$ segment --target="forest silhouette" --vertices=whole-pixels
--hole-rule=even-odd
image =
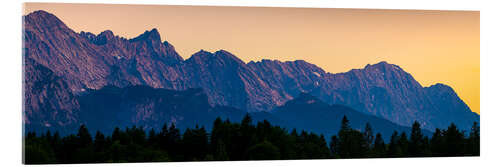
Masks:
[[[318,159],[349,158],[385,158],[408,157],[440,157],[463,156],[479,156],[480,150],[479,124],[475,123],[468,134],[458,129],[453,123],[446,129],[436,129],[431,137],[423,135],[419,122],[413,122],[411,134],[401,133],[395,131],[390,138],[389,143],[385,143],[380,133],[374,134],[371,125],[367,123],[365,129],[361,131],[351,128],[348,118],[344,115],[340,131],[335,135],[328,137],[304,131],[291,130],[278,126],[272,125],[266,120],[254,123],[248,113],[240,122],[232,122],[218,118],[213,123],[213,128],[209,132],[203,127],[188,128],[182,133],[173,123],[169,126],[165,125],[158,132],[151,128],[147,133],[144,128],[134,126],[130,128],[121,129],[117,127],[110,136],[106,136],[98,130],[93,137],[85,125],[81,125],[77,133],[61,137],[58,132],[52,133],[48,131],[42,134],[28,132],[24,137],[24,164],[31,164],[86,163],[139,162],[200,161],[269,160]]]

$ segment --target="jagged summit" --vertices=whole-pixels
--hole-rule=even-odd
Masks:
[[[393,65],[391,64],[390,64],[386,61],[381,61],[375,64],[372,65],[374,66],[380,66]],[[368,66],[370,65],[369,63]]]
[[[375,68],[380,69],[384,68],[388,66],[390,66],[390,64],[385,61],[381,61],[381,62],[374,64],[370,64],[364,65],[366,66],[362,69],[370,69]]]
[[[97,36],[102,36],[108,39],[114,38],[115,37],[114,33],[110,30],[106,30],[102,32]]]
[[[28,14],[28,16],[31,15],[51,15],[55,17],[54,15],[50,13],[45,11],[46,10],[37,10],[35,11],[34,11]]]
[[[242,65],[246,64],[240,59],[233,54],[225,50],[219,50],[213,53],[202,49],[201,50],[195,53],[189,58],[188,57],[187,61],[202,61],[219,60],[219,62],[223,63],[224,62],[228,63],[235,62],[241,65]]]
[[[58,23],[62,23],[62,21],[57,17],[51,13],[47,12],[43,10],[36,10],[38,11],[34,11],[26,15],[25,17],[30,18],[36,18],[42,20],[57,21]]]
[[[23,17],[23,21],[29,24],[24,24],[24,27],[27,28],[26,26],[30,26],[39,28],[50,29],[60,29],[69,30],[69,29],[59,18],[52,14],[42,10],[38,10],[31,13]]]
[[[115,36],[111,30],[106,30],[96,35],[94,34],[89,32],[85,32],[81,31],[79,35],[86,38],[87,39],[91,42],[97,45],[102,45],[107,44],[107,43],[115,38]]]
[[[216,55],[226,55],[235,57],[237,56],[235,56],[231,53],[228,51],[222,49],[220,50],[219,50],[213,53]]]
[[[201,50],[193,54],[194,55],[211,55],[214,53],[205,50],[203,49],[199,49]]]
[[[431,91],[435,93],[435,95],[439,96],[447,96],[452,98],[457,99],[457,101],[463,102],[458,96],[455,92],[453,88],[452,87],[441,83],[437,83],[437,84],[432,85],[428,87],[425,87],[426,90]],[[435,97],[437,96],[433,96]]]
[[[282,63],[282,61],[274,59],[270,60],[272,59],[265,59],[265,58],[260,60],[254,61],[252,60],[247,63],[248,64],[259,64],[264,63],[262,64],[277,63]]]
[[[244,62],[233,54],[225,50],[219,50],[215,52],[214,55],[220,57],[225,60],[237,62],[240,64],[245,64]]]
[[[134,38],[130,39],[131,42],[144,41],[144,40],[157,41],[161,41],[161,37],[157,29],[155,28],[154,28],[149,31],[147,30],[142,34]]]
[[[381,70],[390,69],[403,70],[397,65],[388,63],[387,61],[381,61],[381,62],[374,64],[368,64],[363,68],[366,70],[377,69]]]
[[[189,62],[190,61],[206,61],[204,60],[210,57],[213,57],[213,53],[210,52],[202,49],[201,50],[193,54],[187,59],[185,60]]]
[[[248,63],[246,64],[253,65],[257,65],[261,64],[268,65],[286,65],[301,66],[305,66],[315,68],[320,68],[315,65],[304,60],[300,60],[285,61],[266,59],[262,59],[259,61],[251,61]]]
[[[430,88],[431,87],[441,89],[445,89],[453,91],[453,89],[449,86],[445,84],[441,83],[437,83],[428,87]]]

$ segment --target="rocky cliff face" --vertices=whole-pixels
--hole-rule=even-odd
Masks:
[[[100,89],[106,86],[115,86],[121,88],[135,85],[139,85],[176,90],[186,90],[190,88],[202,88],[211,106],[219,105],[230,106],[249,112],[270,111],[304,92],[308,92],[329,104],[344,104],[364,113],[374,115],[408,127],[415,120],[420,122],[426,129],[443,128],[453,121],[462,128],[470,128],[471,122],[479,120],[479,116],[471,111],[449,87],[443,86],[422,87],[413,77],[398,66],[383,62],[360,69],[355,69],[345,73],[331,74],[314,65],[301,60],[284,62],[267,60],[245,63],[232,54],[223,50],[212,53],[203,50],[184,60],[180,57],[170,43],[161,41],[160,35],[155,28],[133,39],[127,39],[116,36],[109,30],[96,35],[88,32],[77,33],[70,29],[55,16],[43,11],[36,11],[24,17],[24,46],[26,61],[37,63],[40,67],[53,72],[53,77],[58,78],[59,87],[54,87],[60,92],[68,92],[68,96],[80,96],[92,89]],[[33,118],[46,118],[46,116],[34,116],[39,113],[50,113],[46,111],[31,110],[25,118],[29,124]],[[25,97],[39,96],[37,90],[25,92]],[[25,90],[37,80],[26,78]],[[67,106],[73,106],[72,100],[59,100]],[[33,99],[28,103],[42,103],[41,98]],[[74,110],[70,108],[64,108],[70,116]]]
[[[28,50],[27,54],[33,59],[42,65],[52,70],[59,76],[63,76],[73,92],[76,93],[86,88],[97,89],[107,85],[116,85],[120,86],[144,84],[155,87],[178,88],[182,88],[183,83],[178,81],[181,79],[174,66],[178,65],[183,60],[176,52],[172,45],[161,41],[158,31],[154,29],[132,39],[126,39],[116,36],[110,31],[104,31],[98,35],[82,32],[79,34],[70,29],[55,16],[49,13],[42,11],[36,11],[24,17],[24,47]]]
[[[442,84],[436,84],[439,86],[423,87],[408,73],[398,66],[384,62],[366,66],[362,69],[356,69],[343,73],[333,74],[324,72],[321,68],[303,61],[285,62],[264,60],[259,62],[251,62],[247,65],[260,76],[258,77],[279,94],[273,94],[272,99],[279,99],[277,100],[268,100],[269,105],[280,105],[279,102],[287,101],[296,96],[302,92],[308,92],[326,102],[330,104],[342,104],[352,107],[356,110],[390,120],[401,125],[409,126],[415,121],[419,121],[424,128],[431,130],[435,128],[444,128],[453,122],[461,128],[470,128],[474,121],[479,121],[479,116],[471,111],[468,107],[455,93],[451,88]],[[435,88],[437,87],[447,87],[445,88]]]
[[[414,121],[419,121],[423,127],[428,129],[443,128],[454,122],[462,128],[470,128],[472,121],[479,121],[479,116],[471,111],[458,97],[447,97],[444,99],[454,101],[451,103],[460,103],[464,105],[451,106],[435,100],[436,96],[441,96],[439,92],[431,88],[422,87],[411,75],[396,65],[389,64],[384,62],[373,65],[368,65],[363,69],[356,69],[345,73],[333,74],[326,77],[329,84],[325,90],[332,90],[330,91],[322,91],[318,94],[321,98],[329,103],[336,104],[345,104],[365,113],[372,114],[390,120],[399,124],[409,126]],[[449,115],[449,110],[453,110],[463,115],[456,117]],[[450,87],[449,91],[454,92]]]
[[[462,128],[471,128],[463,125],[471,125],[475,121],[479,122],[479,115],[475,113],[471,112],[470,108],[460,99],[452,88],[446,85],[442,84],[436,84],[429,87],[424,88],[431,102],[436,106],[436,110],[431,114],[430,118],[430,122],[434,123],[436,127],[442,127],[448,125],[453,122]],[[448,119],[441,119],[446,118]]]
[[[74,125],[78,123],[78,114],[80,105],[79,104],[76,96],[72,94],[66,82],[62,78],[57,76],[49,69],[39,64],[29,57],[25,57],[24,69],[23,94],[24,92],[23,107],[24,112],[23,115],[23,121],[28,125],[36,125],[34,126],[26,126],[27,130],[31,130],[35,131],[46,128],[54,128],[59,129],[63,127],[74,128]]]

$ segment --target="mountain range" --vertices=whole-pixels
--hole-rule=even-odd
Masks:
[[[176,52],[174,46],[166,41],[162,41],[157,29],[149,30],[134,38],[128,39],[114,35],[112,31],[106,30],[97,35],[89,32],[75,32],[54,15],[44,11],[35,11],[23,17],[24,109],[23,119],[28,129],[61,128],[74,126],[96,118],[101,120],[89,124],[101,126],[114,121],[128,120],[124,123],[136,123],[151,127],[159,126],[162,121],[183,122],[206,124],[207,120],[221,115],[235,119],[247,113],[253,114],[258,118],[268,119],[285,124],[292,119],[303,119],[288,125],[298,128],[326,126],[326,123],[341,119],[340,115],[350,115],[350,119],[362,122],[377,121],[376,126],[398,129],[409,126],[415,121],[421,122],[423,129],[445,128],[453,122],[461,129],[469,129],[474,121],[479,122],[479,115],[471,111],[450,86],[440,84],[424,87],[399,66],[383,62],[342,73],[329,73],[315,65],[302,60],[290,61],[267,60],[253,61],[246,63],[228,51],[220,50],[213,53],[201,50],[185,60]],[[297,111],[295,107],[288,107],[305,98],[321,107],[312,112]],[[98,107],[98,102],[115,105]],[[186,105],[184,99],[197,105]],[[133,91],[141,87],[139,92]],[[189,97],[181,97],[188,93]],[[331,110],[336,114],[327,112]],[[120,124],[125,122],[114,122]]]

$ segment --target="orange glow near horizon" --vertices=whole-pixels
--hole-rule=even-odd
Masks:
[[[227,50],[246,62],[264,59],[274,59],[284,61],[301,59],[314,64],[331,73],[344,72],[354,68],[362,68],[367,64],[372,64],[384,61],[398,65],[411,74],[423,87],[439,83],[449,84],[473,111],[480,114],[480,12],[474,11],[391,10],[310,8],[229,7],[149,5],[83,4],[51,3],[25,3],[24,15],[37,10],[44,10],[55,15],[76,32],[85,31],[97,34],[105,30],[112,30],[114,34],[127,38],[133,38],[152,28],[157,28],[162,38],[173,45],[181,56],[186,59],[201,49],[210,51]]]

